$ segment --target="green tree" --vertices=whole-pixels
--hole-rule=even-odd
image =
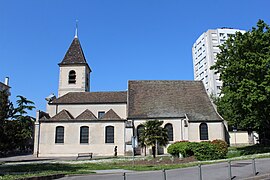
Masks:
[[[0,91],[0,126],[2,126],[4,122],[4,120],[11,118],[13,116],[14,112],[13,104],[9,101],[8,96],[8,91],[6,90],[2,90],[4,91]]]
[[[143,145],[152,147],[152,152],[154,159],[156,156],[156,147],[157,143],[159,146],[166,146],[168,143],[168,139],[167,130],[161,126],[163,123],[163,121],[153,120],[149,120],[144,123],[143,124],[144,129],[143,129],[141,134],[140,135],[139,139],[143,144]]]
[[[27,111],[30,111],[34,109],[35,107],[33,102],[24,97],[20,95],[18,95],[17,98],[20,98],[16,101],[17,105],[17,108],[14,109],[14,113],[15,113],[13,117],[15,119],[21,121],[25,121],[23,122],[28,121],[32,119],[27,115]]]
[[[33,139],[33,124],[34,126],[33,119],[27,115],[27,111],[34,109],[33,102],[28,100],[22,96],[16,96],[19,98],[16,102],[18,107],[14,108],[12,104],[9,100],[7,91],[0,91],[0,148],[0,155],[4,155],[8,152],[17,151],[24,151],[30,147],[32,143]]]
[[[1,152],[6,151],[4,150],[8,149],[8,143],[9,141],[6,133],[5,126],[6,128],[6,123],[5,123],[7,119],[11,118],[13,115],[13,111],[14,109],[12,103],[9,101],[8,96],[8,92],[7,90],[3,90],[1,91],[0,92],[0,154],[1,156]]]
[[[216,101],[219,113],[229,122],[229,125],[237,126],[239,128],[243,128],[249,130],[249,131],[254,130],[258,131],[260,135],[260,139],[270,139],[270,135],[269,131],[270,125],[270,33],[269,26],[264,21],[259,20],[256,27],[254,27],[249,31],[243,34],[239,32],[235,34],[235,36],[229,38],[224,44],[220,46],[220,52],[217,56],[217,63],[211,68],[217,71],[215,72],[220,74],[220,78],[223,82],[223,86],[221,90],[222,96]]]

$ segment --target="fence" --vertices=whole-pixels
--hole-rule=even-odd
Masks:
[[[209,168],[204,170],[204,167],[204,165],[199,164],[194,170],[194,166],[192,172],[191,170],[192,176],[190,174],[190,178],[184,177],[186,176],[181,176],[181,173],[178,173],[178,175],[173,175],[172,171],[176,174],[175,170],[176,171],[179,171],[183,169],[173,170],[167,170],[164,169],[157,175],[152,174],[145,176],[140,175],[139,177],[142,179],[166,180],[173,180],[177,179],[181,180],[190,179],[194,179],[203,180],[205,177],[205,180],[212,179],[222,179],[226,180],[227,179],[231,180],[237,177],[238,176],[239,178],[239,170],[241,173],[246,173],[247,177],[256,176],[258,173],[256,167],[256,161],[257,160],[253,159],[252,160],[248,160],[244,162],[234,163],[230,161],[229,161],[225,163],[220,163],[220,168],[216,171],[225,171],[223,172],[218,172],[214,173],[216,177],[210,178],[208,177],[212,175],[206,174],[210,172],[209,169],[215,172],[214,168],[217,164],[210,165],[206,166],[205,167]],[[123,173],[123,180],[129,180],[138,179],[135,174],[127,173]],[[244,170],[246,171],[244,172],[242,168],[241,171],[240,168],[245,166]],[[171,171],[171,176],[168,176],[168,172],[169,172]],[[224,172],[227,171],[227,173]],[[234,171],[231,170],[233,169]],[[237,172],[238,174],[235,173]],[[204,177],[203,175],[204,172]]]

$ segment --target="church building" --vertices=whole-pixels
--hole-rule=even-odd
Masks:
[[[226,122],[219,116],[209,98],[201,81],[161,80],[141,80],[128,82],[128,90],[124,91],[104,92],[90,92],[90,77],[91,69],[85,58],[79,39],[76,35],[63,59],[59,64],[59,79],[58,96],[48,96],[47,112],[37,111],[37,119],[35,123],[35,137],[34,154],[40,157],[59,156],[76,156],[80,153],[93,153],[93,156],[112,156],[117,145],[117,155],[129,155],[132,151],[131,138],[139,136],[140,129],[145,121],[154,120],[162,120],[164,127],[168,129],[169,144],[178,141],[203,141],[219,139],[225,140],[226,134]],[[167,153],[167,148],[158,147],[158,153]],[[136,153],[141,154],[143,150],[138,146]],[[146,153],[150,153],[149,148]]]

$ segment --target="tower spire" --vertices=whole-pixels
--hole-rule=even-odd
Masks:
[[[75,33],[75,37],[73,38],[78,38],[78,20],[76,20],[76,26]]]

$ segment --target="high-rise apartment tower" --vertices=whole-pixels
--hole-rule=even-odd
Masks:
[[[233,35],[237,32],[245,33],[245,31],[243,30],[228,28],[219,28],[221,29],[209,30],[208,31],[203,33],[196,41],[193,45],[192,50],[193,61],[194,75],[194,80],[196,80],[203,81],[203,85],[204,84],[208,94],[210,95],[219,96],[222,84],[222,83],[219,79],[219,74],[215,74],[213,70],[210,70],[210,67],[215,63],[217,59],[216,58],[217,54],[220,52],[219,47],[219,45],[223,44],[229,37]]]

